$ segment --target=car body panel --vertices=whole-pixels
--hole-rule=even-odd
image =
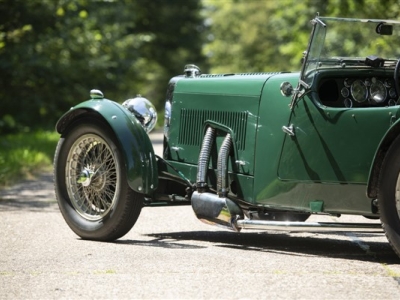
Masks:
[[[290,123],[295,125],[296,133],[296,138],[294,139],[287,135],[284,144],[278,171],[278,175],[281,180],[291,180],[350,184],[348,183],[367,184],[369,172],[374,155],[382,138],[391,126],[391,116],[396,114],[398,107],[356,108],[346,109],[319,107],[310,97],[317,97],[314,92],[310,96],[306,96],[298,102],[291,115]]]
[[[344,213],[371,214],[371,199],[366,194],[369,173],[374,156],[383,137],[393,123],[393,118],[398,112],[398,107],[339,108],[323,106],[317,92],[320,81],[328,75],[322,75],[314,81],[313,91],[301,98],[294,107],[290,109],[291,98],[284,96],[280,90],[281,83],[288,82],[295,86],[299,78],[299,73],[275,73],[264,75],[243,74],[224,76],[210,76],[180,79],[177,83],[173,95],[170,134],[165,153],[169,153],[165,158],[194,182],[196,177],[200,149],[206,126],[221,128],[216,138],[216,148],[209,167],[210,187],[215,187],[216,169],[215,157],[226,134],[231,133],[235,144],[234,161],[242,161],[243,165],[229,164],[229,182],[235,182],[236,196],[252,205],[261,205],[277,209],[313,211],[312,206],[315,201],[323,203],[321,212],[332,213]],[[245,148],[243,148],[237,133],[240,128],[232,125],[234,120],[245,120]],[[294,124],[296,137],[292,138],[283,131],[282,127]],[[330,69],[329,76],[339,76],[341,72]],[[355,69],[356,75],[363,76],[366,71]],[[242,112],[248,113],[247,118],[241,117]],[[377,122],[369,122],[373,116]],[[203,113],[212,110],[209,115]]]
[[[297,83],[299,73],[277,75],[271,78],[265,86],[261,100],[259,125],[257,130],[256,165],[254,185],[254,204],[278,209],[312,211],[311,205],[316,201],[323,201],[322,211],[333,213],[348,213],[369,214],[371,210],[371,200],[365,196],[365,185],[351,185],[327,184],[320,181],[310,179],[306,180],[297,179],[287,180],[279,176],[279,170],[293,169],[293,164],[299,167],[304,173],[307,169],[298,149],[294,147],[290,149],[296,156],[293,161],[289,161],[288,146],[282,146],[289,142],[296,143],[282,130],[282,126],[288,126],[291,122],[291,111],[289,107],[291,99],[282,95],[279,89],[281,83],[287,81],[293,85]],[[304,105],[301,100],[298,105]],[[344,198],[345,205],[340,200]],[[268,114],[271,110],[274,114]],[[303,101],[310,101],[309,98]]]
[[[221,124],[226,127],[226,132],[232,132],[238,155],[236,159],[245,162],[240,168],[239,173],[250,175],[254,174],[254,158],[255,136],[258,120],[258,114],[260,95],[266,80],[274,75],[270,73],[250,75],[241,74],[235,75],[181,79],[176,83],[172,104],[171,122],[168,146],[170,155],[165,159],[191,164],[197,164],[199,156],[199,151],[205,131],[205,125],[207,121],[216,125]],[[223,138],[222,134],[217,137],[217,145],[221,144]]]

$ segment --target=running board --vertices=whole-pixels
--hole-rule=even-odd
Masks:
[[[334,232],[338,231],[357,232],[383,232],[381,224],[373,223],[347,223],[325,222],[301,222],[279,221],[269,221],[257,220],[243,219],[241,220],[236,220],[236,227],[242,229],[265,230],[292,231],[322,232]]]

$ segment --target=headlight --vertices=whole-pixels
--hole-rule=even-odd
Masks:
[[[165,103],[165,111],[164,128],[164,135],[168,140],[169,138],[169,131],[171,116],[171,103],[168,99]]]
[[[148,100],[140,95],[138,95],[135,98],[124,101],[122,105],[133,114],[139,121],[146,132],[149,133],[155,126],[157,122],[157,113],[155,108],[153,104]]]

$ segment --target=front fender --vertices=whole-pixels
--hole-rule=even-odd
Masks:
[[[94,99],[83,102],[72,108],[60,118],[56,125],[56,131],[62,134],[72,121],[78,118],[84,118],[86,113],[97,112],[101,118],[109,124],[117,139],[123,155],[127,172],[128,183],[131,189],[144,194],[151,194],[158,186],[158,175],[156,160],[153,147],[148,136],[135,116],[117,103],[106,99]]]

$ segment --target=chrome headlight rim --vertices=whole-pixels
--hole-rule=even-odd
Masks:
[[[149,133],[153,130],[157,123],[157,113],[155,107],[149,100],[145,98],[138,94],[135,98],[128,99],[122,103],[122,106],[126,108],[129,112],[133,114],[140,123],[145,131]]]
[[[164,125],[164,135],[168,140],[169,138],[169,131],[171,120],[171,112],[172,106],[170,101],[168,99],[165,103],[165,108]]]

